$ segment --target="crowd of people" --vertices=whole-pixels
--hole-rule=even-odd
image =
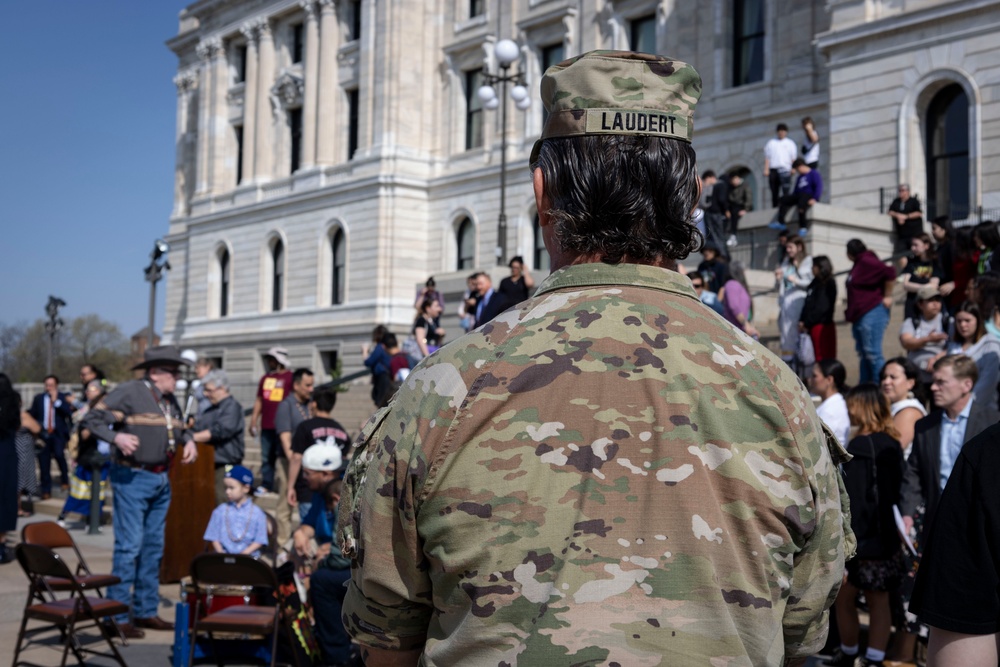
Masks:
[[[217,504],[203,537],[215,551],[256,555],[277,539],[307,587],[324,665],[511,664],[801,664],[830,647],[829,665],[880,666],[889,654],[907,660],[929,632],[929,652],[941,665],[982,664],[1000,612],[992,538],[1000,499],[990,476],[1000,419],[997,402],[1000,279],[991,255],[1000,241],[995,223],[976,226],[966,241],[941,218],[929,236],[914,232],[897,266],[879,259],[859,238],[847,242],[846,311],[858,354],[858,385],[847,387],[848,370],[836,357],[837,290],[830,257],[809,257],[803,233],[784,232],[778,268],[780,357],[759,345],[744,267],[724,256],[746,202],[716,195],[701,204],[714,215],[707,244],[690,221],[701,191],[691,139],[702,79],[689,64],[650,54],[599,51],[583,54],[547,70],[540,85],[548,120],[531,158],[535,203],[554,272],[537,286],[518,256],[496,290],[488,273],[472,274],[458,314],[468,334],[444,346],[445,298],[431,278],[416,294],[413,323],[404,340],[380,325],[363,351],[377,411],[362,429],[352,451],[344,428],[333,417],[337,392],[316,385],[309,368],[292,368],[287,349],[271,347],[247,425],[224,371],[198,359],[198,386],[183,408],[175,393],[186,359],[170,345],[148,349],[134,379],[105,392],[97,377],[75,431],[108,460],[114,503],[114,572],[122,581],[107,592],[132,610],[116,621],[126,637],[173,628],[156,614],[164,518],[171,499],[168,469],[197,460],[199,442],[213,445]],[[73,400],[53,377],[31,411],[22,409],[7,376],[0,376],[0,456],[15,448],[15,432],[37,433],[49,462],[65,450]],[[764,163],[775,207],[808,207],[819,197],[792,191],[792,168],[814,188],[819,138],[808,118],[803,157],[782,125]],[[908,355],[883,360],[882,342],[896,285],[914,296],[899,338]],[[3,471],[0,531],[10,530],[8,503],[23,486],[10,465]],[[901,191],[891,215],[897,236],[920,216]],[[260,480],[244,464],[244,431],[261,440]],[[274,531],[253,498],[268,493],[277,495]],[[682,276],[678,262],[702,247],[703,261],[689,276]],[[870,618],[864,650],[857,608],[862,597]]]

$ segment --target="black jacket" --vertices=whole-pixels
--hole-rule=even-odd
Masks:
[[[477,328],[490,321],[513,305],[505,295],[497,290],[494,290],[488,301],[483,305],[481,313],[475,322],[475,327]]]
[[[902,515],[912,516],[921,503],[925,504],[926,510],[924,522],[925,529],[931,525],[934,513],[941,495],[940,475],[941,427],[943,411],[939,409],[917,421],[914,428],[914,440],[904,473],[900,507]],[[988,405],[973,400],[964,439],[965,443],[1000,420],[1000,412]]]
[[[807,331],[812,327],[818,324],[832,324],[837,298],[837,288],[836,281],[832,278],[828,279],[825,283],[821,283],[818,278],[814,278],[808,288],[800,319]]]
[[[849,442],[847,449],[853,460],[843,464],[844,483],[850,499],[851,515],[851,525],[858,542],[858,558],[865,560],[884,560],[890,558],[899,548],[899,539],[894,528],[893,506],[899,501],[904,462],[899,442],[884,433],[876,433],[869,436],[858,435]]]

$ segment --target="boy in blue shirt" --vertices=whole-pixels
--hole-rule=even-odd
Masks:
[[[224,482],[227,501],[214,510],[208,526],[204,535],[204,539],[211,542],[215,551],[219,553],[244,554],[259,557],[261,548],[268,543],[267,522],[264,512],[254,504],[250,496],[253,483],[253,475],[247,468],[235,464],[226,472]]]

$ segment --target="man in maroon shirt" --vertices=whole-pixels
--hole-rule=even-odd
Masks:
[[[877,382],[884,362],[882,347],[883,336],[889,321],[889,314],[892,303],[892,291],[896,274],[892,266],[884,263],[858,239],[851,239],[847,245],[847,256],[854,264],[847,278],[847,296],[846,319],[852,323],[852,331],[860,364],[860,383]]]
[[[280,347],[271,347],[264,357],[269,371],[260,379],[250,422],[250,434],[255,437],[260,433],[261,455],[261,485],[257,490],[257,496],[273,489],[277,448],[281,446],[275,429],[275,416],[278,406],[292,390],[292,373],[288,370],[289,362],[287,350]]]

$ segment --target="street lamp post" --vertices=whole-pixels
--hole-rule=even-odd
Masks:
[[[505,210],[506,171],[507,131],[507,104],[501,102],[507,95],[507,83],[514,84],[509,95],[518,108],[523,111],[530,107],[531,103],[522,72],[508,72],[513,63],[519,59],[521,53],[516,43],[508,39],[502,39],[494,47],[494,54],[500,69],[500,74],[493,74],[484,67],[483,72],[484,84],[478,89],[477,93],[485,109],[494,110],[501,106],[501,158],[500,181],[500,210],[498,218],[498,238],[496,252],[498,266],[507,264],[507,224]],[[497,83],[501,85],[499,97],[494,87]]]
[[[46,306],[45,311],[49,318],[45,325],[45,329],[48,334],[47,365],[47,374],[51,375],[53,366],[53,355],[55,339],[59,331],[64,325],[64,321],[58,317],[59,308],[66,306],[66,302],[60,298],[50,295]]]
[[[149,311],[146,350],[154,346],[154,332],[156,293],[156,284],[161,279],[163,272],[170,269],[170,265],[165,256],[169,250],[169,245],[161,239],[157,239],[150,255],[151,259],[150,263],[144,270],[145,278],[150,284],[150,290]]]

